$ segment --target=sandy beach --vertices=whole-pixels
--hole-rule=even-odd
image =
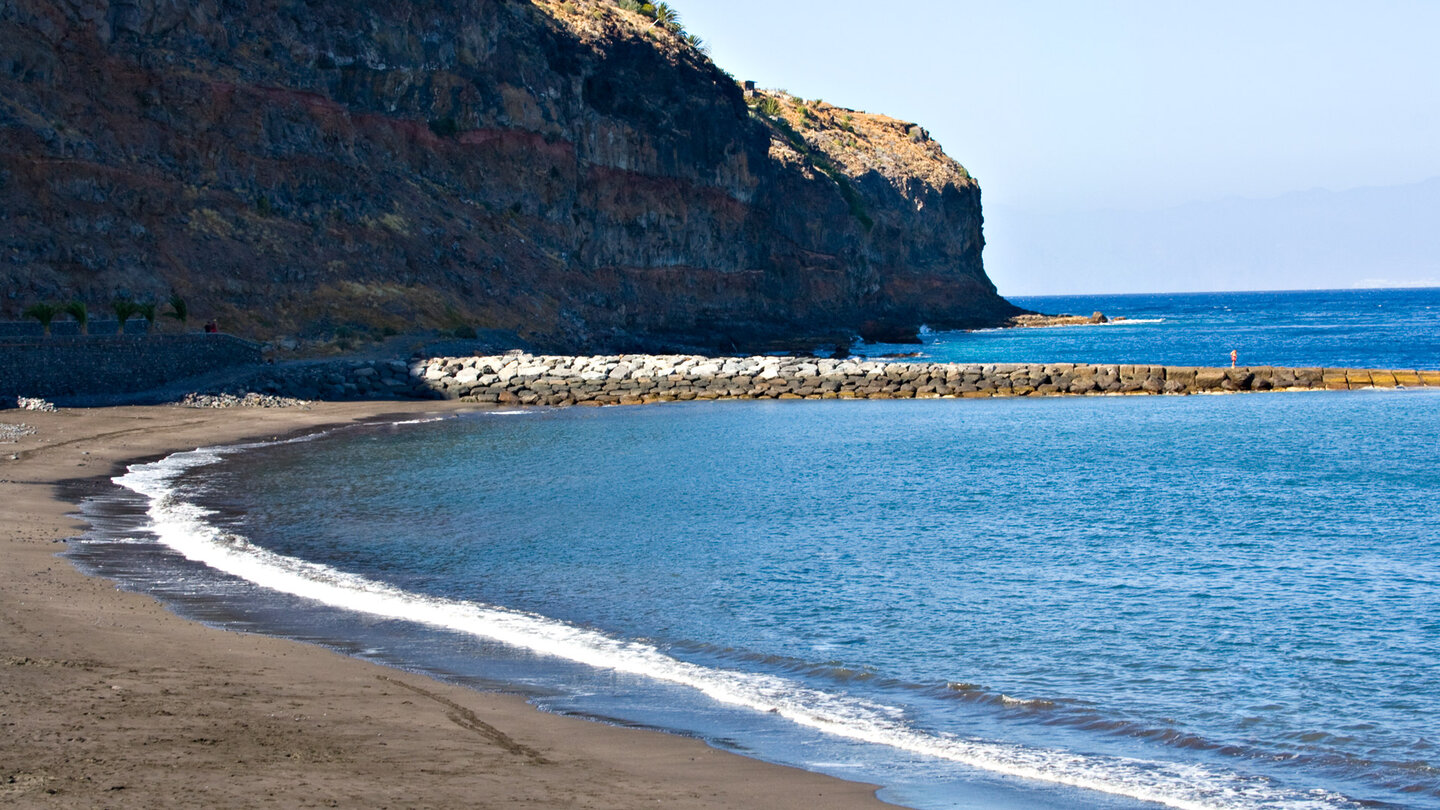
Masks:
[[[544,714],[515,696],[483,693],[345,657],[317,646],[206,627],[177,617],[150,597],[120,591],[109,581],[84,576],[57,553],[83,528],[57,494],[58,482],[111,476],[129,462],[197,446],[288,434],[298,430],[391,414],[455,410],[458,404],[426,403],[319,403],[312,410],[131,407],[0,413],[0,422],[27,424],[37,432],[0,447],[0,768],[0,802],[29,807],[238,807],[242,806],[700,808],[883,807],[872,787],[767,764],[710,748],[696,740]]]

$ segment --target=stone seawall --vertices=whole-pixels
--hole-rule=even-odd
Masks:
[[[1282,390],[1382,388],[1440,386],[1440,371],[1257,367],[1216,368],[1139,365],[1031,364],[944,364],[778,357],[721,358],[639,355],[581,357],[511,354],[502,356],[430,359],[409,364],[408,371],[417,394],[487,403],[534,405],[606,405],[706,399],[870,399],[1128,394],[1184,394]]]
[[[147,390],[187,377],[262,362],[261,345],[234,336],[223,334],[191,333],[187,334],[55,336],[40,338],[0,338],[0,395],[12,405],[15,396],[62,397],[77,395],[118,395]]]
[[[426,362],[390,360],[339,360],[309,362],[266,367],[229,387],[232,393],[248,391],[313,400],[345,401],[353,400],[434,399],[443,398],[443,392],[429,386],[423,378]]]

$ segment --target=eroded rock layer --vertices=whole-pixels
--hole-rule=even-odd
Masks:
[[[916,125],[797,99],[759,113],[737,83],[681,37],[605,0],[412,0],[0,0],[0,317],[14,317],[35,300],[79,297],[98,308],[117,296],[163,299],[174,291],[189,300],[191,312],[249,337],[468,328],[511,329],[534,345],[557,349],[696,347],[725,351],[871,332],[994,325],[1018,311],[997,295],[982,269],[980,187]]]

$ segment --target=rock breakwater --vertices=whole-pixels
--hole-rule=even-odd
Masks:
[[[601,405],[720,399],[838,399],[971,398],[1062,395],[1187,394],[1252,391],[1381,388],[1440,386],[1440,371],[1258,367],[1228,368],[1054,363],[1004,364],[942,364],[783,357],[721,358],[685,355],[540,356],[517,353],[500,356],[432,359],[412,363],[408,369],[416,388],[440,397],[487,403],[530,405]]]
[[[961,398],[1148,394],[1171,395],[1287,390],[1440,387],[1440,371],[1418,370],[1260,367],[1222,368],[1139,365],[1049,363],[976,364],[903,362],[785,356],[711,357],[695,355],[616,355],[594,356],[536,355],[514,352],[505,355],[391,360],[351,360],[267,366],[212,393],[242,398],[247,392],[303,400],[459,399],[479,403],[552,406],[637,404],[702,399],[845,399]]]

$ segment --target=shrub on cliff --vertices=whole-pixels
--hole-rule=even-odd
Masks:
[[[450,117],[429,120],[428,125],[432,133],[438,137],[447,138],[453,138],[459,133],[459,126],[456,120]]]
[[[43,334],[48,337],[51,333],[51,324],[53,320],[61,311],[60,307],[50,303],[42,302],[30,306],[21,313],[23,317],[36,319],[42,326]]]
[[[88,333],[88,310],[86,304],[82,301],[76,299],[67,303],[62,307],[62,311],[74,317],[78,325],[80,334],[84,335]]]
[[[774,98],[770,96],[761,96],[755,101],[754,106],[755,111],[769,118],[774,118],[780,115],[782,111],[780,103]]]

